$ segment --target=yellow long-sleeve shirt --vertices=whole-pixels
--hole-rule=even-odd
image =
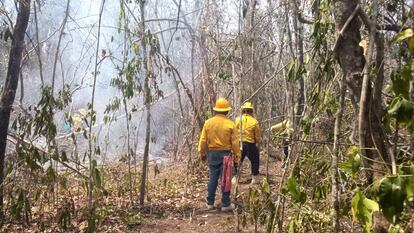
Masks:
[[[236,162],[240,157],[240,152],[239,143],[235,126],[233,121],[229,119],[224,115],[218,113],[217,115],[207,120],[204,125],[201,134],[198,147],[199,155],[204,156],[208,151],[227,150],[232,151],[234,155]]]
[[[292,125],[289,120],[285,120],[271,127],[271,130],[278,131],[279,131],[280,135],[286,136],[288,137],[292,133],[293,129]]]
[[[236,119],[235,123],[237,131],[240,135],[240,125],[242,128],[242,140],[243,142],[256,143],[260,143],[261,135],[259,124],[257,120],[252,116],[248,114],[243,114],[240,120],[240,116]]]

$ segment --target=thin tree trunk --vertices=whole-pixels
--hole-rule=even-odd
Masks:
[[[57,63],[59,55],[61,42],[63,37],[64,31],[67,21],[69,14],[69,12],[70,0],[67,0],[66,10],[65,12],[65,16],[62,23],[58,41],[56,50],[53,68],[52,75],[52,82],[51,86],[52,90],[52,97],[54,93],[55,82],[55,78],[57,66]]]
[[[92,134],[92,129],[96,119],[95,120],[94,106],[96,86],[98,67],[99,48],[100,44],[101,24],[103,11],[105,4],[105,0],[102,0],[98,23],[98,29],[97,42],[95,54],[95,61],[94,74],[92,92],[92,98],[90,108],[89,130],[88,134],[89,152],[88,159],[89,165],[88,188],[88,227],[87,231],[92,233],[95,229],[94,217],[93,212],[94,209],[93,204],[93,191],[94,187],[93,170],[94,169],[93,164],[93,156],[94,152],[93,147],[93,142],[94,140]]]
[[[36,42],[37,44],[35,48],[36,49],[36,53],[38,58],[39,66],[39,72],[42,85],[44,84],[43,70],[43,66],[41,56],[40,46],[39,33],[38,23],[37,12],[36,1],[34,4],[34,12],[35,26],[36,30],[35,34],[36,38]]]
[[[296,30],[295,36],[296,50],[297,54],[296,73],[301,72],[301,69],[303,69],[304,63],[303,40],[303,25],[298,19],[300,15],[299,13],[299,9],[297,0],[292,0],[293,4],[293,9],[295,16],[293,17],[293,21],[295,32]],[[298,95],[297,100],[297,106],[295,110],[295,117],[294,117],[296,126],[297,125],[299,125],[302,114],[303,114],[305,102],[305,88],[304,79],[302,74],[300,74],[298,79],[299,85]]]
[[[377,1],[375,0],[373,2],[373,19],[371,23],[370,28],[369,47],[367,53],[367,61],[364,68],[363,73],[363,79],[361,93],[360,97],[359,110],[358,120],[359,124],[358,126],[359,132],[359,145],[361,149],[361,154],[365,157],[367,156],[367,152],[365,148],[367,148],[369,143],[367,139],[370,135],[367,135],[370,133],[369,128],[369,124],[367,116],[369,111],[369,102],[371,93],[370,89],[370,73],[369,75],[373,54],[375,37],[376,35],[376,19],[378,12],[378,8]],[[369,183],[372,183],[372,175],[368,174]]]
[[[127,142],[127,149],[128,171],[128,179],[130,204],[132,207],[134,203],[133,194],[133,188],[132,175],[131,162],[132,150],[130,142],[131,138],[130,133],[130,118],[128,114],[127,96],[125,96],[125,94],[124,90],[121,90],[122,94],[123,102],[124,106],[124,110],[126,117]],[[122,70],[126,69],[125,68],[125,64],[127,61],[127,40],[128,26],[128,22],[127,17],[124,17],[124,24],[123,45],[123,53],[122,66]],[[121,1],[121,10],[125,9],[124,8],[124,1]],[[127,81],[127,78],[125,74],[125,81]]]
[[[4,171],[4,167],[8,130],[12,106],[15,98],[21,66],[22,54],[24,47],[24,43],[25,33],[27,28],[30,15],[30,8],[31,0],[21,0],[19,3],[19,11],[17,15],[16,24],[13,31],[12,46],[10,52],[8,65],[6,79],[0,102],[0,224],[4,219],[3,209]]]
[[[345,107],[345,97],[346,91],[345,78],[344,74],[341,81],[341,88],[339,100],[339,108],[336,115],[334,131],[334,140],[333,155],[331,164],[332,180],[332,185],[331,202],[333,209],[333,229],[335,233],[340,232],[339,209],[339,192],[338,181],[339,177],[338,170],[338,164],[340,137],[341,123],[344,109]]]
[[[146,125],[145,142],[143,163],[142,172],[141,186],[140,191],[140,206],[144,206],[145,201],[146,185],[148,165],[149,155],[150,133],[151,107],[150,103],[151,101],[151,91],[149,85],[149,81],[147,53],[147,45],[145,35],[146,28],[145,23],[145,0],[140,0],[141,29],[142,31],[143,37],[141,40],[141,44],[143,57],[144,79],[145,104],[146,110]]]

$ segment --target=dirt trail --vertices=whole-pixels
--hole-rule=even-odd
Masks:
[[[204,166],[191,177],[188,187],[188,194],[184,196],[185,182],[185,167],[181,164],[171,164],[161,170],[161,173],[155,177],[151,176],[151,182],[153,186],[162,189],[170,183],[170,187],[176,188],[170,196],[169,192],[164,190],[167,195],[163,196],[157,196],[156,200],[152,200],[152,204],[159,202],[163,203],[165,212],[162,216],[158,218],[148,215],[148,218],[144,218],[139,229],[143,232],[198,232],[202,233],[223,232],[233,232],[235,225],[235,218],[233,212],[221,212],[219,206],[212,210],[207,210],[204,199],[206,195],[208,176],[208,167]],[[281,162],[270,157],[269,170],[269,179],[272,188],[275,188],[280,179]],[[250,186],[250,164],[246,157],[243,167],[239,184],[239,193],[247,192]],[[260,174],[261,178],[265,177],[265,157],[261,156]],[[215,206],[220,202],[221,195],[218,187]],[[248,227],[247,229],[240,229],[244,232],[251,232],[252,228]],[[150,195],[154,192],[152,189]]]

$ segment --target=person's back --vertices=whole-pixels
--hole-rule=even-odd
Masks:
[[[285,161],[286,161],[289,155],[289,142],[293,129],[291,122],[288,120],[283,120],[283,121],[271,127],[271,130],[276,132],[276,133],[281,139],[283,152],[285,156]]]
[[[222,98],[216,101],[216,105],[213,109],[215,112],[215,116],[207,120],[204,125],[201,134],[198,147],[198,150],[202,160],[204,161],[208,160],[209,170],[208,194],[206,200],[206,202],[208,209],[213,209],[219,179],[223,174],[224,178],[222,181],[222,201],[222,211],[230,210],[234,208],[231,204],[230,197],[231,182],[230,184],[231,174],[231,164],[232,159],[231,154],[233,153],[233,157],[237,164],[240,152],[237,134],[235,129],[234,122],[226,117],[231,108],[227,100]]]
[[[251,170],[252,178],[251,183],[254,184],[260,181],[259,177],[260,155],[259,149],[257,144],[260,143],[261,135],[259,123],[253,116],[254,109],[252,104],[250,102],[246,102],[242,107],[242,116],[237,118],[235,124],[236,129],[239,135],[241,129],[241,140],[243,148],[242,152],[241,163],[247,155],[251,163]],[[237,182],[237,180],[233,178],[233,182]]]
[[[260,139],[261,139],[259,123],[258,122],[252,115],[248,114],[243,114],[241,118],[240,117],[236,118],[235,123],[236,128],[239,133],[240,127],[242,128],[242,137],[241,141],[243,142],[254,143],[260,143]]]
[[[226,117],[225,115],[219,113],[206,121],[204,126],[206,138],[207,142],[208,150],[231,150],[233,133],[234,131],[234,122]]]

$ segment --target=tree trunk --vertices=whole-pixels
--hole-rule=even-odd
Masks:
[[[12,46],[10,52],[6,80],[0,102],[0,222],[4,220],[3,207],[3,190],[5,154],[6,150],[8,129],[10,121],[10,117],[13,103],[15,98],[18,82],[22,57],[22,52],[24,48],[24,43],[25,33],[27,28],[30,15],[30,0],[21,0],[19,3],[19,10],[16,21],[16,24],[14,28],[12,42]]]
[[[300,16],[299,12],[299,8],[297,0],[292,1],[293,6],[293,10],[294,14],[293,21],[294,30],[296,31],[295,36],[296,51],[297,55],[296,69],[296,73],[301,72],[304,66],[303,37],[303,25],[298,19]],[[302,114],[303,114],[305,102],[305,88],[304,79],[302,74],[300,74],[298,79],[299,85],[297,100],[297,105],[295,111],[294,121],[295,125],[299,125]]]
[[[89,150],[88,159],[89,165],[88,188],[88,225],[87,232],[94,232],[96,229],[95,221],[93,200],[94,180],[94,169],[97,169],[93,165],[94,146],[94,141],[92,133],[92,127],[95,123],[96,119],[94,116],[94,106],[95,100],[96,84],[98,72],[98,62],[100,42],[102,16],[106,0],[102,0],[100,8],[99,16],[98,21],[98,28],[97,41],[95,53],[94,76],[93,78],[92,95],[90,107],[90,114],[88,136],[88,144]],[[52,92],[53,95],[53,89]]]
[[[382,104],[382,94],[384,79],[384,38],[383,34],[377,34],[375,42],[376,44],[376,78],[374,84],[373,95],[372,102],[370,106],[370,125],[373,139],[375,146],[380,154],[384,161],[391,165],[391,170],[393,174],[396,174],[396,167],[394,154],[392,150],[389,142],[382,126],[383,107]]]
[[[143,57],[144,79],[145,104],[146,110],[146,125],[145,142],[143,163],[142,172],[141,186],[140,191],[140,206],[144,206],[145,201],[146,185],[148,166],[149,156],[150,132],[151,128],[150,129],[151,114],[150,110],[151,106],[151,92],[149,84],[148,66],[147,51],[147,45],[145,35],[146,35],[145,30],[146,30],[145,23],[145,0],[140,0],[141,22],[141,28],[143,36],[141,39],[141,44]]]
[[[361,39],[360,30],[360,21],[355,17],[353,17],[348,25],[341,35],[339,35],[338,42],[338,46],[335,52],[335,56],[346,77],[346,83],[353,95],[357,97],[357,101],[359,101],[360,91],[362,83],[362,73],[365,63],[365,59],[363,54],[363,50],[359,45]],[[358,0],[336,0],[333,7],[336,31],[340,32],[348,19],[352,14],[358,4]]]
[[[340,148],[339,149],[340,141],[340,136],[341,124],[343,113],[345,106],[345,97],[346,91],[345,78],[344,74],[341,81],[341,88],[339,100],[339,106],[336,117],[335,121],[334,136],[334,144],[332,161],[331,165],[332,177],[332,185],[331,202],[333,209],[333,232],[340,232],[340,218],[339,213],[340,209],[339,202],[339,191],[338,182],[339,178],[338,169],[338,160]]]

